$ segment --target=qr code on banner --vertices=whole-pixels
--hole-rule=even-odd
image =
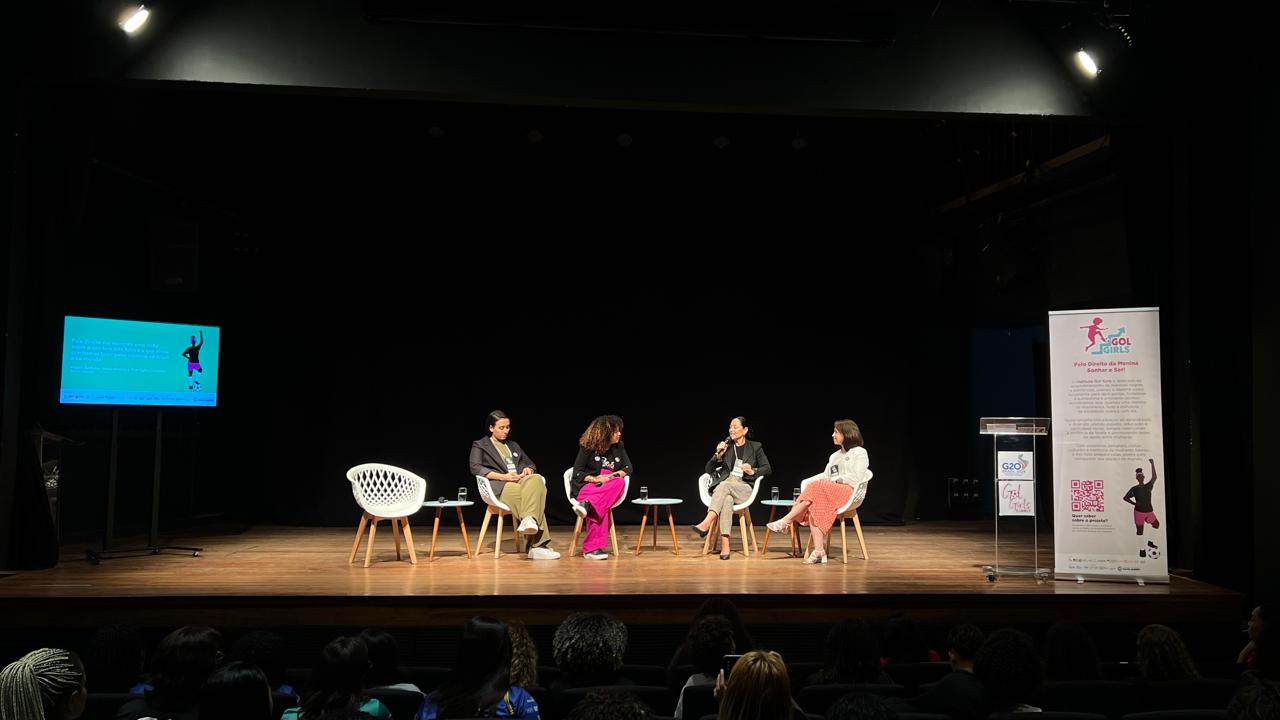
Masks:
[[[1104,484],[1102,480],[1071,480],[1071,512],[1105,512],[1103,490]]]

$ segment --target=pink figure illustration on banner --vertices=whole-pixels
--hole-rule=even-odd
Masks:
[[[1080,326],[1080,329],[1088,329],[1088,335],[1089,343],[1084,349],[1086,352],[1093,348],[1101,338],[1105,343],[1105,337],[1103,332],[1107,329],[1101,326],[1102,318],[1095,317],[1090,326]]]

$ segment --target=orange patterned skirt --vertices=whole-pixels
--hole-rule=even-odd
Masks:
[[[836,518],[836,511],[848,501],[854,490],[852,486],[824,479],[811,482],[797,499],[797,504],[802,501],[810,502],[806,517],[802,518],[802,522],[819,531],[825,533],[830,530]]]

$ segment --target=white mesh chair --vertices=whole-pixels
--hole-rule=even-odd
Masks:
[[[363,512],[349,558],[349,564],[353,563],[366,527],[369,531],[364,567],[370,566],[378,521],[391,520],[397,560],[401,560],[400,539],[402,531],[408,547],[411,563],[416,565],[416,550],[407,518],[421,509],[426,493],[426,481],[418,475],[398,467],[379,463],[368,463],[354,466],[346,472],[355,500]]]
[[[612,511],[624,502],[628,494],[631,476],[627,475],[623,477],[624,488],[618,499],[609,510],[610,535],[615,558],[620,556],[619,545],[616,532],[616,523],[613,517]],[[569,555],[571,558],[578,548],[578,542],[584,523],[583,516],[576,516],[577,520],[569,550]],[[572,506],[576,501],[572,489],[573,467],[564,472],[564,486],[566,497]]]
[[[750,496],[746,501],[734,505],[733,510],[739,521],[740,538],[745,556],[751,556],[753,549],[758,555],[758,547],[749,508],[755,501],[765,475],[756,474]],[[698,484],[699,495],[704,505],[709,508],[712,500],[712,494],[710,487],[712,479],[710,474],[704,473],[699,477]],[[714,528],[706,534],[703,550],[704,555],[709,552],[713,536],[719,536]]]
[[[864,561],[869,559],[865,542],[857,510],[864,501],[869,483],[875,473],[868,469],[864,480],[855,485],[849,499],[842,507],[837,509],[836,519],[840,526],[842,553],[842,562],[847,564],[848,560],[847,540],[845,520],[851,520],[860,546]],[[813,481],[822,476],[815,476],[801,481],[801,487],[802,491]],[[810,535],[804,555],[807,556],[812,544],[812,535]]]
[[[501,558],[501,546],[504,520],[504,516],[510,516],[515,545],[515,552],[522,552],[521,545],[523,537],[517,530],[516,520],[511,507],[502,502],[494,491],[490,480],[483,476],[475,475],[480,496],[486,504],[486,511],[483,519],[477,544],[475,556],[480,556],[480,548],[483,544],[491,518],[496,517],[494,559]],[[523,551],[527,552],[527,546]],[[543,480],[545,486],[545,476]]]

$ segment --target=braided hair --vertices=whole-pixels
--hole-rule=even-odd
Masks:
[[[0,670],[0,720],[60,720],[67,715],[67,707],[74,693],[84,691],[85,675],[82,663],[75,653],[61,649],[42,648],[29,653]]]

